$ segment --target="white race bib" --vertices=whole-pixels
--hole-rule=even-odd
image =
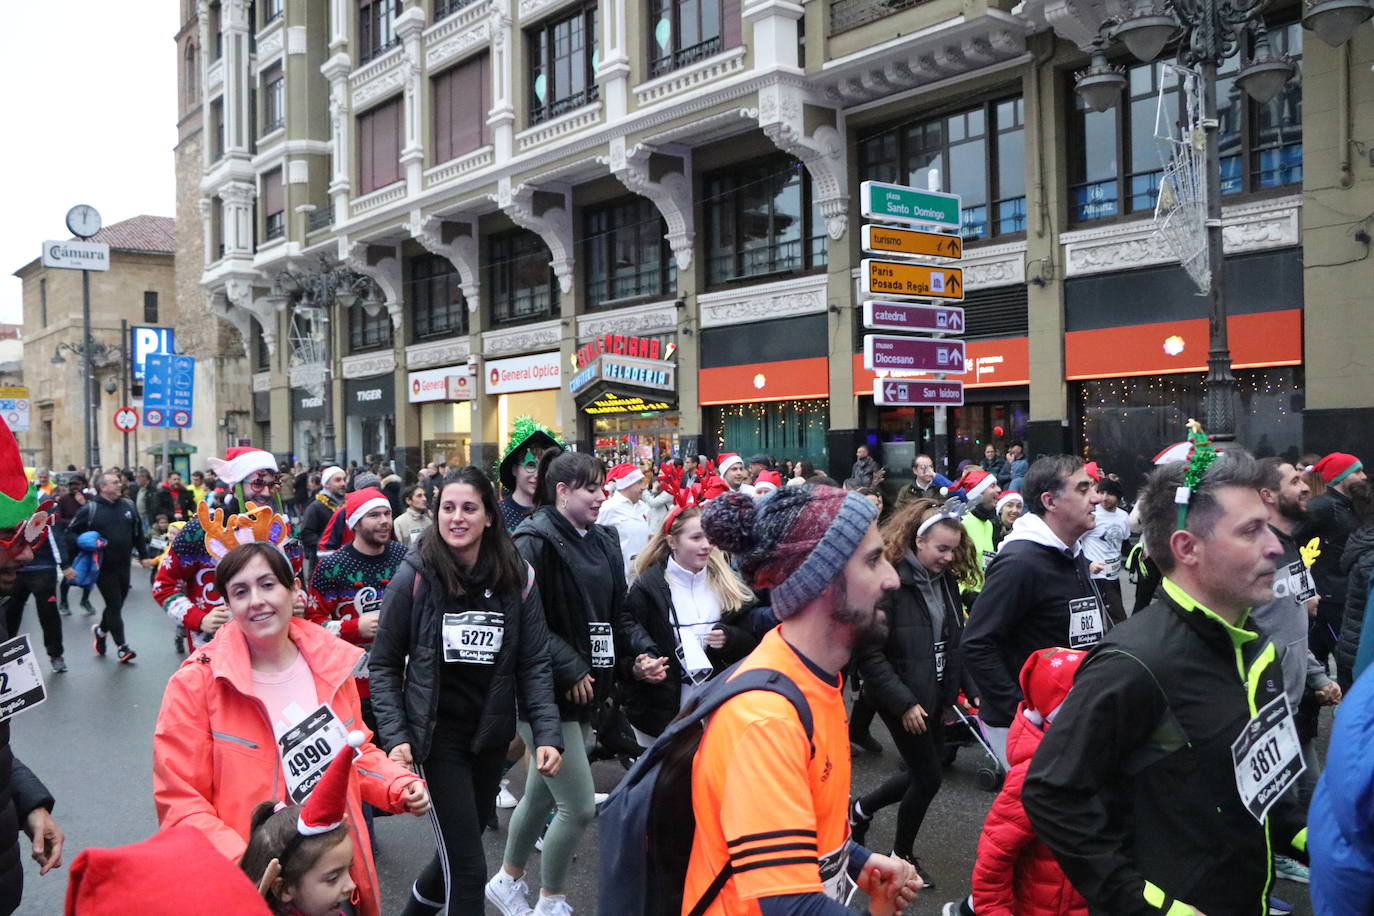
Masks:
[[[934,652],[935,670],[938,683],[943,681],[946,662],[946,641],[941,640],[934,643]]]
[[[43,702],[46,698],[45,685],[27,634],[22,634],[0,644],[0,721],[6,720]]]
[[[347,743],[347,732],[327,704],[323,704],[297,725],[283,733],[278,740],[290,799],[295,804],[303,803],[330,763]]]
[[[443,615],[443,631],[444,662],[457,662],[484,665],[493,665],[503,644],[504,632],[504,613],[473,610],[460,613],[447,613]]]
[[[1068,635],[1070,648],[1078,649],[1090,647],[1102,639],[1104,631],[1100,602],[1095,596],[1070,600],[1069,605],[1069,624]]]
[[[1293,719],[1286,695],[1280,695],[1259,710],[1232,745],[1236,784],[1242,800],[1252,815],[1262,824],[1273,805],[1306,769]]]
[[[1103,577],[1110,579],[1115,579],[1119,577],[1122,563],[1121,557],[1119,555],[1112,560],[1106,563],[1102,572]]]
[[[1303,561],[1299,560],[1289,564],[1276,574],[1273,587],[1276,597],[1292,597],[1295,601],[1302,603],[1317,595],[1317,590],[1310,570]]]
[[[847,905],[855,886],[848,874],[848,839],[845,843],[837,849],[820,857],[818,862],[823,891],[827,897]]]
[[[989,551],[985,550],[981,552],[982,567],[985,571],[997,555],[994,551]]]
[[[612,668],[615,663],[615,654],[610,622],[590,622],[589,629],[592,657],[592,668],[597,669],[605,669]]]

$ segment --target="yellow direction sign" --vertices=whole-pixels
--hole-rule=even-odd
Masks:
[[[892,296],[903,296],[952,300],[964,300],[962,269],[949,267],[935,267],[898,261],[888,261],[866,258],[861,261],[860,279],[862,292]]]
[[[862,248],[867,253],[930,257],[942,259],[957,260],[962,257],[962,239],[955,235],[871,225],[863,225],[862,230]]]

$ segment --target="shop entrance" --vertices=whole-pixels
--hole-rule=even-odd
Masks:
[[[678,453],[680,438],[680,415],[674,411],[646,416],[618,416],[593,419],[592,432],[595,455],[609,465],[627,462],[636,463],[647,459],[657,465],[663,460]]]

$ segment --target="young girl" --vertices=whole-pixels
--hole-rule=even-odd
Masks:
[[[251,838],[240,864],[243,871],[260,886],[270,910],[278,916],[340,916],[344,903],[351,900],[357,887],[349,873],[355,847],[347,824],[343,822],[322,834],[302,837],[298,831],[299,808],[292,806],[278,808],[277,802],[264,801],[254,809],[250,825]]]

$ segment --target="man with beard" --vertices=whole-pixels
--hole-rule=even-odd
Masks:
[[[909,862],[872,853],[850,840],[846,817],[850,779],[850,752],[840,674],[858,646],[886,638],[886,620],[876,603],[899,583],[876,527],[876,507],[860,494],[822,486],[784,488],[758,503],[743,494],[727,493],[706,504],[701,521],[711,543],[731,553],[750,587],[771,590],[772,609],[781,621],[736,670],[773,669],[792,679],[809,704],[814,726],[810,741],[790,701],[768,691],[752,691],[728,700],[710,717],[693,763],[692,790],[696,826],[684,891],[684,910],[710,893],[715,898],[705,913],[757,916],[846,914],[852,880],[870,896],[872,914],[889,914],[905,908],[921,884]]]
[[[298,532],[304,550],[305,558],[313,571],[320,542],[333,515],[343,503],[347,488],[346,475],[341,467],[332,466],[325,469],[320,476],[321,486],[314,498],[302,512]]]
[[[1278,647],[1250,621],[1250,609],[1272,599],[1276,565],[1282,551],[1259,491],[1264,482],[1259,464],[1242,452],[1218,457],[1195,425],[1197,444],[1189,469],[1180,461],[1151,473],[1140,502],[1143,538],[1164,576],[1157,599],[1106,635],[1086,658],[1033,759],[1025,779],[1022,802],[1033,827],[1093,912],[1125,916],[1194,913],[1267,915],[1274,852],[1305,858],[1306,830],[1301,815],[1286,793],[1301,771],[1302,758],[1284,691]]]

